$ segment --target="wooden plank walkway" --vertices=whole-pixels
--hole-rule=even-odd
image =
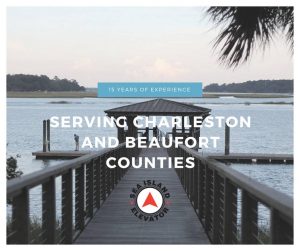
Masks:
[[[174,169],[161,168],[149,169],[142,168],[136,169],[131,168],[123,178],[88,225],[75,242],[75,244],[209,244],[209,241],[199,220],[184,190]],[[132,188],[148,179],[151,179],[162,183],[169,191],[171,195],[170,199],[171,203],[168,207],[169,211],[165,216],[157,221],[151,222],[146,222],[137,218],[131,211],[130,201],[129,196]],[[167,156],[167,149],[152,149],[142,149],[140,156],[144,157]]]
[[[229,155],[219,154],[208,155],[209,158],[218,160],[223,161],[235,162],[240,163],[252,163],[252,162],[260,164],[261,163],[267,163],[274,164],[278,163],[287,164],[293,164],[293,155],[291,154],[271,154],[265,153],[267,154],[251,153],[230,153]]]
[[[34,152],[31,154],[37,158],[35,159],[71,159],[83,156],[83,155],[91,153],[91,151],[67,151],[62,150],[58,151],[49,151],[45,152],[41,151]]]

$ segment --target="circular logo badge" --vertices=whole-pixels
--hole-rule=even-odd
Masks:
[[[165,216],[169,210],[167,207],[170,203],[170,194],[167,188],[161,184],[153,180],[145,180],[142,184],[138,184],[132,189],[132,193],[130,195],[130,205],[132,205],[131,211],[135,216],[141,220],[148,221],[154,221]]]
[[[138,194],[137,199],[137,205],[141,211],[142,211],[145,213],[152,214],[157,212],[158,211],[159,211],[163,204],[163,199],[162,195],[157,189],[153,188],[145,188]]]

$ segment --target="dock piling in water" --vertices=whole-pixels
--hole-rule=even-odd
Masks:
[[[50,119],[48,119],[47,122],[47,150],[50,151]]]
[[[12,227],[7,236],[7,244],[21,244],[34,242],[29,229],[30,217],[29,211],[32,201],[29,190],[42,185],[42,195],[36,203],[42,204],[42,236],[41,243],[52,243],[103,244],[206,244],[210,241],[214,244],[252,243],[293,244],[294,229],[293,222],[293,199],[289,196],[256,181],[221,162],[246,163],[293,163],[293,156],[269,154],[230,153],[230,124],[225,124],[225,155],[205,155],[182,144],[176,147],[174,140],[169,148],[151,147],[145,149],[137,148],[127,148],[125,142],[112,149],[105,149],[93,152],[73,151],[50,151],[50,120],[43,120],[43,152],[32,153],[38,158],[66,158],[73,159],[19,178],[7,181],[7,199],[12,200]],[[159,224],[144,224],[145,218],[135,221],[130,211],[131,205],[129,199],[130,190],[146,178],[151,180],[158,179],[166,184],[172,195],[171,211]],[[127,116],[128,131],[125,135],[123,128],[118,128],[118,138],[125,141],[127,136],[134,136],[137,141],[138,129],[133,122],[134,117],[139,115],[152,116],[175,116],[179,114],[208,117],[210,109],[160,99],[112,109],[104,112],[109,116]],[[108,168],[106,161],[110,156],[119,161],[122,156],[129,159],[138,158],[181,158],[185,161],[189,156],[195,160],[195,168],[175,168],[173,159],[172,168],[147,168],[143,164],[140,169],[130,166],[124,169],[118,165],[114,168]],[[258,233],[259,217],[258,204],[264,205],[271,215],[270,224],[262,236]],[[173,136],[186,136],[200,137],[200,130],[186,130],[174,127]],[[57,202],[61,207],[60,239],[56,239],[55,230],[57,222],[55,213]],[[169,135],[156,127],[139,129],[146,131],[142,134],[149,139],[149,130],[153,130],[153,136]],[[56,186],[61,188],[61,201],[56,198]],[[162,164],[157,161],[154,165],[158,167]],[[241,232],[237,228],[241,221]],[[61,183],[54,182],[60,177]],[[241,202],[237,192],[241,192]]]
[[[230,128],[227,124],[226,122],[225,125],[225,155],[229,155],[230,149]]]
[[[43,120],[43,152],[47,152],[50,151],[50,121],[49,119],[47,120]]]
[[[47,150],[47,124],[46,120],[43,120],[43,152],[46,152]]]

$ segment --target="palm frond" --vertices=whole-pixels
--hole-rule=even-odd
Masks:
[[[294,8],[292,7],[281,7],[280,10],[280,12],[278,16],[278,22],[281,27],[283,32],[286,32],[286,39],[290,46],[291,51],[293,52],[294,42],[293,38],[294,36]]]
[[[212,21],[218,26],[223,26],[221,32],[217,37],[213,48],[220,48],[220,53],[219,60],[230,67],[234,67],[248,60],[252,52],[254,47],[258,44],[264,47],[269,44],[276,32],[280,29],[286,30],[288,40],[293,47],[293,7],[211,7],[206,11],[211,17]]]

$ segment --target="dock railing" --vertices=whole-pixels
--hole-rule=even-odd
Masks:
[[[7,244],[16,244],[41,243],[49,244],[56,243],[72,243],[84,229],[87,224],[109,195],[116,185],[124,175],[127,170],[117,167],[113,169],[107,168],[105,162],[107,157],[114,157],[118,158],[124,156],[137,156],[139,152],[138,148],[126,149],[124,142],[115,148],[111,149],[106,149],[77,158],[21,177],[7,181],[7,199],[12,207],[11,221],[8,227],[7,240]],[[42,206],[42,218],[41,220],[42,230],[39,234],[39,240],[33,240],[30,236],[30,217],[29,213],[30,205],[30,199],[29,194],[30,190],[38,186],[42,186],[42,194],[40,203]],[[61,223],[57,232],[56,202],[56,178],[61,177]]]
[[[188,157],[194,157],[195,163],[195,168],[189,168],[175,169],[186,192],[206,232],[212,243],[217,244],[229,244],[233,243],[250,244],[262,243],[279,244],[293,244],[293,199],[289,196],[258,182],[226,165],[218,161],[201,156],[202,154],[183,145],[178,148],[169,148],[169,155],[172,157],[183,157],[184,161]],[[263,230],[259,225],[259,207],[266,207],[270,214],[269,225]]]
[[[287,244],[293,243],[293,199],[287,195],[281,193],[248,177],[218,161],[204,157],[198,152],[182,145],[178,148],[168,148],[170,157],[183,157],[184,161],[189,157],[195,157],[195,168],[189,168],[175,169],[196,213],[212,243],[221,244],[239,243],[250,244],[260,243]],[[12,216],[7,235],[7,243],[24,244],[35,242],[30,237],[30,201],[29,194],[30,190],[38,186],[42,186],[42,196],[40,203],[42,207],[42,230],[40,234],[40,243],[72,243],[84,229],[87,224],[104,202],[120,179],[124,176],[127,169],[116,168],[112,169],[106,168],[105,162],[108,157],[137,156],[139,152],[138,148],[125,149],[125,142],[113,149],[107,149],[80,157],[49,168],[7,181],[7,197],[12,207]],[[56,182],[57,177],[61,177],[61,223],[57,232],[56,202]],[[259,225],[259,208],[262,205],[270,210],[270,226],[262,231]],[[158,130],[159,139],[166,134]]]

